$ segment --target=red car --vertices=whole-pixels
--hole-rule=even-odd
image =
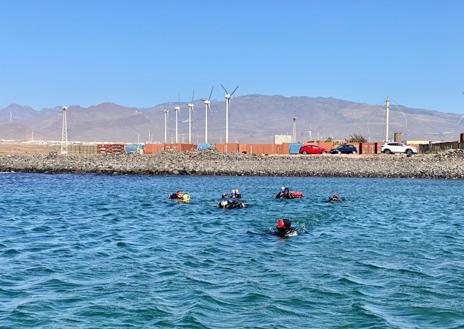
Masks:
[[[328,153],[328,150],[319,146],[315,145],[304,145],[300,148],[299,153],[302,154],[324,154]]]

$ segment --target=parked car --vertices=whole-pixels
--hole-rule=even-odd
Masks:
[[[330,153],[333,154],[355,154],[357,153],[357,149],[354,145],[346,144],[342,144],[344,145],[340,145],[330,150]]]
[[[328,153],[328,150],[322,147],[315,145],[302,145],[304,146],[300,147],[299,152],[301,154],[323,154]]]
[[[409,155],[411,155],[417,153],[417,149],[411,146],[401,143],[391,142],[393,143],[387,143],[383,144],[381,148],[381,152],[386,154],[399,153],[405,153]]]

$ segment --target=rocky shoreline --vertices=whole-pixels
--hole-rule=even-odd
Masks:
[[[65,156],[55,155],[8,155],[0,156],[0,172],[73,173],[120,174],[173,175],[220,175],[243,176],[308,176],[331,177],[363,177],[408,178],[464,179],[464,153],[461,149],[437,155],[417,155],[410,157],[402,155],[338,156],[329,155],[321,156],[276,156],[233,154],[225,154],[212,151],[201,151],[180,153],[176,152],[165,152],[154,155],[69,155]]]

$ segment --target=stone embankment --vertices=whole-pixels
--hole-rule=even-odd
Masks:
[[[0,156],[0,171],[5,172],[76,173],[129,174],[170,175],[216,175],[303,176],[350,177],[432,178],[464,179],[464,153],[462,149],[438,155],[417,155],[409,157],[402,154],[392,155],[349,156],[339,155],[311,156],[264,156],[237,154],[225,154],[209,151],[190,152],[186,153],[166,152],[155,155],[115,155],[111,156],[95,155],[70,155],[66,156],[54,155],[8,155]]]

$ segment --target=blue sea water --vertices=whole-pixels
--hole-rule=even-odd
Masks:
[[[0,328],[362,328],[464,328],[464,181],[427,180],[257,177],[170,177],[24,174],[0,174]],[[217,208],[218,197],[233,188],[240,188],[250,207],[245,209],[223,210]],[[287,217],[304,232],[296,237],[282,239],[272,234],[277,217]],[[274,195],[283,184],[306,194],[302,200],[275,200]],[[181,204],[168,200],[167,195],[181,188],[191,194],[191,204]],[[334,205],[326,202],[327,196],[336,190],[348,200]]]

